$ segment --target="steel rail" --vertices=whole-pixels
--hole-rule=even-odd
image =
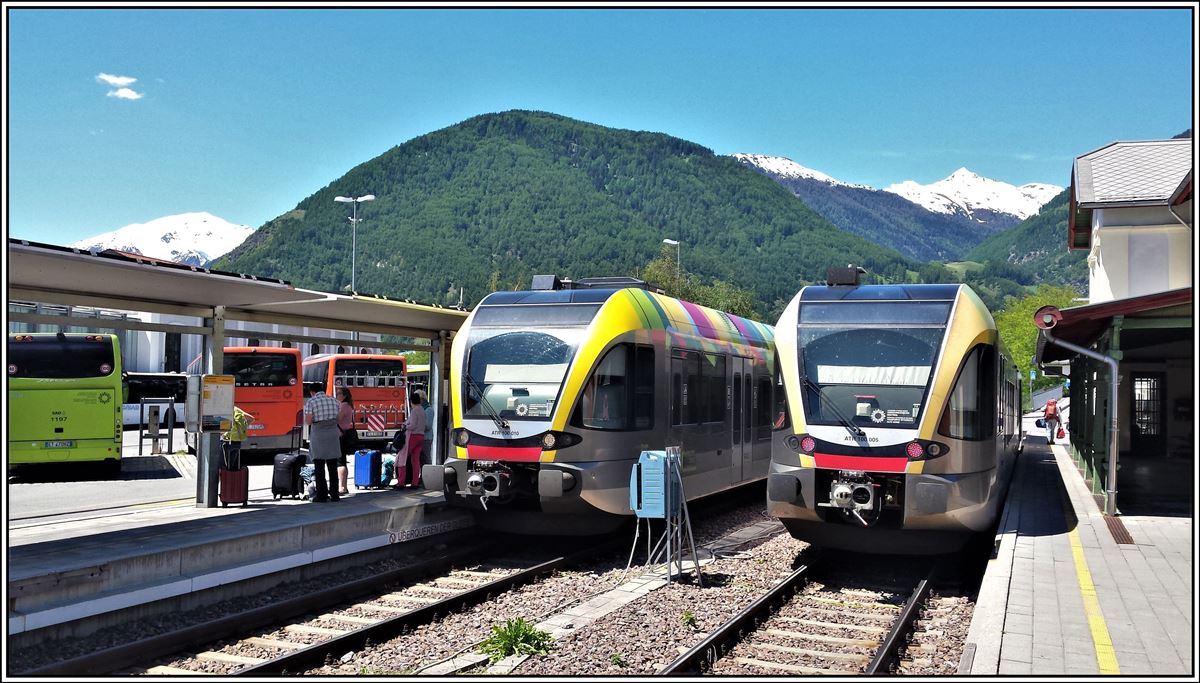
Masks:
[[[807,578],[808,565],[800,567],[765,594],[743,609],[723,625],[709,634],[705,639],[661,669],[655,674],[662,676],[693,674],[702,674],[711,670],[717,659],[743,638],[748,627],[756,627],[764,617],[790,600]]]
[[[445,552],[415,566],[406,566],[378,575],[323,589],[239,613],[64,660],[16,673],[22,676],[49,676],[102,675],[140,664],[166,654],[218,640],[262,626],[298,616],[321,608],[346,602],[348,598],[368,594],[386,584],[438,572],[465,559],[488,553],[499,545],[499,541],[482,541],[464,549]]]
[[[907,643],[915,628],[916,622],[930,594],[932,580],[931,576],[924,579],[919,583],[870,664],[865,671],[865,675],[887,675],[898,661],[900,649]]]
[[[339,656],[343,653],[362,650],[368,643],[382,643],[408,632],[415,627],[433,622],[440,617],[486,601],[494,594],[512,589],[566,566],[590,559],[609,549],[615,549],[625,541],[619,542],[613,540],[544,562],[525,570],[378,623],[280,656],[262,663],[244,667],[230,674],[236,676],[254,676],[296,674],[325,664],[328,656]]]

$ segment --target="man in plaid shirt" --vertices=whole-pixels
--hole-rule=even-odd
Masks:
[[[316,489],[313,502],[335,502],[339,500],[337,486],[338,482],[337,469],[340,457],[340,436],[336,420],[340,406],[339,402],[322,391],[316,390],[306,383],[303,388],[306,400],[304,408],[305,422],[311,425],[309,437],[309,450],[314,466]]]

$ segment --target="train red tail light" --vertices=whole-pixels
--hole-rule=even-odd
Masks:
[[[914,441],[907,444],[905,450],[907,457],[911,460],[918,460],[925,456],[925,448],[918,442]]]
[[[800,440],[799,449],[806,454],[812,454],[815,450],[816,444],[814,439],[810,436],[805,436]]]

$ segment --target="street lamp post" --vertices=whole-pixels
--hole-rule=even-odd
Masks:
[[[351,289],[352,293],[356,291],[356,230],[357,224],[361,219],[357,219],[357,207],[359,203],[375,200],[375,195],[365,195],[363,196],[354,198],[341,196],[334,197],[336,202],[347,203],[352,203],[352,215],[349,219],[352,224],[352,268]]]
[[[676,246],[677,256],[677,289],[679,286],[679,281],[681,278],[680,253],[680,242],[669,238],[666,238],[662,241],[664,244]]]
[[[375,196],[369,194],[354,198],[342,196],[335,197],[336,202],[352,204],[352,215],[349,219],[352,225],[352,268],[351,283],[350,287],[352,296],[356,291],[356,232],[357,224],[361,219],[357,219],[357,207],[359,203],[375,200]],[[358,330],[352,331],[352,341],[357,342],[358,338]],[[353,352],[358,352],[357,344],[355,342]]]

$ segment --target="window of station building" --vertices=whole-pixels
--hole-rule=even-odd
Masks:
[[[961,367],[939,426],[939,433],[950,438],[969,440],[982,440],[994,438],[996,418],[995,381],[995,350],[992,346],[979,345],[972,350]]]
[[[572,419],[573,426],[591,429],[610,430],[641,430],[653,427],[654,391],[654,353],[652,347],[629,344],[620,344],[609,350],[599,362],[585,385]]]
[[[310,355],[316,355],[320,354],[320,345],[316,343],[312,343],[310,349]]]
[[[260,346],[261,344],[260,340],[256,338],[250,338],[248,341],[247,346],[254,347]]]

